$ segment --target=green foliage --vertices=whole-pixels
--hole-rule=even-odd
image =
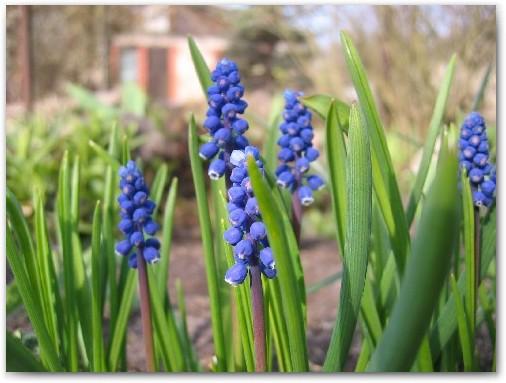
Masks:
[[[349,123],[349,138],[348,155],[346,159],[346,221],[337,223],[345,226],[346,234],[343,249],[343,274],[340,293],[340,303],[335,326],[332,335],[324,366],[324,371],[340,371],[344,366],[351,344],[360,307],[367,269],[372,216],[371,212],[372,200],[372,174],[368,133],[361,120],[361,113],[357,105],[353,105],[350,112]],[[338,196],[332,199],[337,200]]]

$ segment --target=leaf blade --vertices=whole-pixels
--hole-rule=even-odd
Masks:
[[[359,109],[355,104],[350,110],[349,133],[349,152],[346,165],[347,202],[348,206],[346,217],[346,236],[344,247],[343,275],[337,319],[332,333],[331,340],[324,364],[324,371],[340,371],[344,366],[351,343],[357,320],[365,282],[368,259],[372,217],[372,175],[369,140],[367,131],[362,124]]]

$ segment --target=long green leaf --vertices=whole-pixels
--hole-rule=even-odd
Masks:
[[[189,132],[188,141],[191,166],[196,195],[198,212],[204,251],[204,258],[209,294],[214,343],[218,369],[221,371],[225,370],[226,355],[223,331],[218,279],[214,254],[212,236],[213,236],[205,185],[205,180],[202,166],[202,162],[198,154],[198,139],[195,120],[192,114],[189,126]]]
[[[101,235],[102,231],[101,224],[101,210],[100,201],[97,201],[93,216],[92,231],[91,276],[91,322],[93,347],[91,368],[95,372],[106,372],[103,334],[102,315],[102,293],[100,265],[101,247]]]
[[[190,366],[191,371],[199,371],[199,365],[197,356],[194,348],[191,342],[187,324],[187,319],[185,297],[184,290],[180,279],[178,277],[175,282],[177,296],[178,310],[180,314],[183,343],[185,348],[185,352],[184,355],[188,366]]]
[[[172,231],[173,227],[175,206],[178,186],[178,179],[173,177],[165,205],[163,223],[162,227],[161,256],[160,264],[158,270],[158,286],[161,296],[168,297],[167,287],[168,281],[170,257],[170,252],[172,240]]]
[[[12,231],[8,228],[6,238],[6,252],[8,261],[15,279],[25,307],[26,311],[37,337],[43,360],[50,371],[61,371],[63,370],[56,350],[52,342],[46,326],[43,320],[43,315],[39,305],[34,298],[34,293],[31,286],[27,272],[22,262],[22,258],[14,242]]]
[[[464,306],[469,323],[470,339],[473,344],[474,336],[476,308],[477,285],[476,276],[475,251],[475,244],[474,205],[473,201],[470,181],[464,171],[462,171],[461,178],[462,189],[463,221],[463,232],[464,244],[466,279],[466,286],[464,298]]]
[[[111,154],[113,153],[108,152],[105,150],[98,144],[92,140],[90,140],[88,144],[98,155],[102,159],[116,170],[119,168],[120,164],[118,160]]]
[[[65,335],[67,355],[67,366],[70,371],[75,372],[78,368],[78,351],[77,347],[78,329],[78,322],[76,302],[76,298],[77,292],[75,288],[75,281],[72,242],[72,236],[71,197],[70,173],[68,155],[66,150],[61,164],[58,185],[57,208],[59,234],[63,258],[64,290],[64,307],[66,316],[65,327],[66,331]]]
[[[128,272],[124,290],[117,315],[115,326],[113,328],[110,345],[108,361],[109,365],[109,371],[113,372],[116,371],[119,363],[120,356],[125,339],[128,320],[135,294],[137,283],[137,271],[131,268]]]
[[[410,258],[401,283],[400,294],[388,323],[376,348],[367,369],[369,371],[409,371],[416,356],[424,335],[427,330],[442,287],[448,271],[457,224],[457,202],[455,196],[457,192],[457,161],[454,149],[449,149],[445,139],[442,149],[435,178],[426,200],[413,245],[413,252]]]
[[[34,356],[31,351],[22,344],[21,340],[12,335],[8,330],[6,333],[6,372],[44,372],[48,371],[44,367]]]
[[[442,121],[454,74],[456,61],[456,56],[453,55],[448,65],[437,97],[429,127],[428,136],[424,147],[422,159],[419,167],[414,185],[411,194],[406,214],[408,225],[411,224],[415,215],[429,169],[433,155],[436,141],[441,131],[442,125]]]
[[[71,199],[70,214],[72,229],[71,237],[72,245],[73,281],[73,288],[76,294],[76,305],[83,338],[86,349],[87,358],[91,358],[93,350],[90,308],[91,304],[90,299],[90,289],[89,284],[84,267],[84,262],[81,245],[81,241],[78,229],[80,201],[80,166],[79,157],[76,156],[72,167],[71,176],[71,182],[70,195]]]
[[[332,209],[334,213],[337,232],[337,238],[340,249],[341,257],[344,254],[346,218],[347,207],[346,202],[346,148],[342,128],[344,121],[341,121],[337,110],[336,100],[332,100],[326,116],[326,151],[329,170],[329,179],[332,201]]]
[[[464,369],[467,373],[473,370],[473,348],[471,338],[471,332],[469,326],[469,319],[466,314],[462,300],[457,285],[454,275],[452,274],[450,279],[453,296],[455,300],[456,306],[456,313],[458,325],[458,329],[462,352],[463,356],[464,365]]]
[[[361,121],[359,107],[353,105],[350,112],[349,131],[349,152],[346,164],[347,203],[346,224],[346,237],[344,245],[343,268],[343,277],[341,285],[338,313],[324,365],[324,371],[341,371],[346,360],[355,329],[365,282],[368,259],[369,241],[371,234],[372,208],[372,174],[368,133]]]
[[[37,248],[37,256],[38,268],[40,275],[42,299],[42,308],[48,328],[49,333],[57,350],[59,343],[58,323],[56,315],[55,304],[56,297],[59,293],[58,289],[53,289],[53,286],[58,286],[58,282],[52,278],[51,269],[54,268],[51,248],[44,211],[43,200],[41,194],[36,192],[35,201],[35,229]]]
[[[279,125],[282,119],[283,99],[281,96],[276,96],[271,105],[271,109],[267,125],[267,132],[265,141],[264,141],[262,150],[263,152],[264,166],[268,168],[272,172],[274,172],[277,164],[277,142],[280,135]]]
[[[249,288],[246,284],[241,284],[233,289],[239,327],[242,348],[247,371],[251,373],[255,371],[253,344],[252,322],[250,310]],[[230,245],[225,247],[225,255],[228,267],[230,267],[235,263]],[[220,238],[228,227],[225,221],[222,219],[220,227]]]
[[[348,69],[360,102],[362,112],[369,135],[372,150],[373,182],[375,192],[378,198],[379,204],[387,225],[399,272],[402,276],[405,263],[410,250],[410,241],[407,223],[400,194],[386,140],[379,114],[374,102],[372,94],[362,62],[351,40],[345,32],[341,32],[341,40]]]
[[[349,105],[328,95],[316,94],[318,95],[314,95],[302,97],[302,103],[309,108],[316,112],[322,119],[326,119],[329,113],[329,109],[332,103],[334,104],[335,110],[339,120],[343,123],[339,126],[343,131],[347,132],[348,130],[349,117],[350,109]]]
[[[476,111],[480,108],[482,103],[486,88],[488,84],[489,80],[492,70],[493,66],[491,62],[487,67],[487,69],[480,83],[480,86],[478,91],[476,94],[471,107],[471,110]]]
[[[20,205],[14,194],[7,188],[6,195],[6,208],[9,221],[14,230],[21,252],[24,267],[29,277],[29,282],[33,292],[35,302],[40,305],[40,290],[39,275],[36,260],[35,249],[28,225],[24,216]]]
[[[341,279],[343,274],[341,270],[329,276],[324,278],[318,282],[314,283],[314,284],[309,286],[306,290],[307,294],[311,294],[316,292],[323,288],[328,286],[333,283]]]
[[[165,316],[163,296],[159,294],[158,286],[156,286],[157,279],[153,269],[148,267],[148,277],[151,301],[151,305],[153,313],[155,335],[161,346],[163,358],[165,365],[175,372],[181,372],[186,370],[185,361],[182,350],[182,345],[171,308]]]
[[[273,201],[271,191],[270,191],[255,162],[254,158],[250,156],[248,159],[248,172],[256,199],[257,199],[262,217],[267,229],[269,241],[275,256],[278,272],[278,276],[283,298],[283,304],[285,319],[287,322],[293,371],[307,371],[308,367],[306,339],[305,340],[304,317],[300,301],[299,287],[294,270],[293,263],[290,254],[290,249],[283,228],[283,224],[280,220],[281,213],[280,206]]]
[[[208,67],[204,59],[193,38],[189,35],[188,42],[189,48],[194,66],[198,76],[199,81],[203,91],[204,95],[207,95],[207,91],[208,87],[212,85],[212,82],[210,76],[210,72]]]
[[[372,283],[370,279],[366,278],[364,288],[360,311],[365,325],[372,341],[375,346],[379,340],[383,330],[381,322],[377,308]]]
[[[168,175],[168,166],[164,163],[158,169],[152,182],[150,194],[151,198],[156,204],[155,209],[153,212],[153,216],[156,216],[156,213],[161,202],[161,200],[167,179]]]
[[[109,331],[113,334],[116,324],[116,320],[118,313],[118,309],[120,298],[118,295],[118,285],[116,273],[117,258],[115,254],[114,243],[114,236],[113,232],[114,228],[115,201],[116,189],[116,170],[113,166],[109,164],[106,169],[105,178],[104,192],[102,216],[102,255],[100,268],[102,272],[102,288],[104,292],[107,286],[109,289],[109,304],[110,316]],[[113,124],[109,140],[108,154],[113,158],[118,158],[119,154],[119,140],[117,126]],[[103,298],[103,305],[107,301]],[[112,344],[109,343],[109,349]]]
[[[228,352],[233,346],[233,332],[226,330],[232,328],[231,317],[231,288],[225,283],[220,283],[219,288],[221,308],[221,316],[223,320],[222,324],[225,344],[227,371],[234,371],[234,362],[232,353]],[[228,212],[226,206],[223,202],[224,201],[227,190],[224,176],[218,180],[211,182],[211,196],[213,211],[213,225],[215,234],[220,232],[220,221],[228,221]],[[217,274],[223,278],[227,270],[227,261],[224,255],[227,247],[226,241],[219,240],[214,242],[215,259]],[[218,238],[224,238],[221,234]]]

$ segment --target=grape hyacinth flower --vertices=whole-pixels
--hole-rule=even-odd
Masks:
[[[152,373],[155,369],[150,297],[147,275],[146,264],[152,264],[158,262],[160,258],[159,252],[160,244],[157,238],[153,237],[159,228],[158,224],[151,218],[156,205],[149,197],[149,191],[141,172],[133,161],[128,161],[126,166],[121,166],[119,170],[120,179],[119,186],[122,194],[118,197],[121,218],[118,227],[126,238],[116,244],[116,252],[121,255],[128,256],[128,263],[131,268],[138,269],[139,289],[139,299],[141,311],[141,317],[146,356],[147,371]],[[137,252],[131,252],[135,248]]]
[[[264,170],[257,147],[248,146],[243,150],[234,150],[231,154],[230,160],[232,167],[230,179],[233,185],[227,191],[229,219],[231,226],[224,234],[224,238],[233,248],[235,263],[226,273],[225,281],[234,286],[242,284],[246,278],[251,267],[259,266],[261,272],[268,278],[274,278],[276,274],[275,264],[272,252],[268,242],[266,229],[259,212],[258,204],[254,196],[247,170],[246,159],[249,154],[254,157],[260,170]]]
[[[482,116],[477,112],[471,112],[465,119],[461,127],[460,136],[460,147],[459,164],[461,169],[465,169],[469,178],[473,195],[473,201],[476,206],[483,206],[490,207],[494,199],[496,186],[496,176],[494,166],[489,163],[489,147],[485,122]]]
[[[230,156],[234,149],[242,150],[250,144],[243,135],[249,127],[247,121],[238,116],[246,111],[247,103],[242,99],[244,92],[244,88],[240,81],[240,76],[236,63],[223,57],[218,63],[216,68],[211,75],[213,83],[207,90],[209,108],[207,112],[207,117],[203,124],[211,136],[211,140],[200,147],[198,155],[205,160],[212,160],[208,169],[209,178],[215,180],[223,176],[227,170],[231,170]]]
[[[156,206],[154,202],[149,199],[149,189],[145,183],[144,178],[141,172],[137,167],[134,161],[128,161],[127,165],[119,168],[120,181],[119,186],[122,194],[118,197],[121,219],[118,225],[119,230],[124,234],[125,239],[116,244],[116,252],[121,255],[128,256],[128,262],[130,267],[137,268],[137,253],[131,252],[135,247],[140,254],[141,252],[145,261],[149,264],[158,262],[160,258],[159,252],[160,244],[157,238],[153,237],[160,226],[151,217]]]
[[[312,114],[305,106],[300,103],[299,98],[303,93],[290,90],[284,91],[285,107],[283,114],[284,121],[281,123],[280,128],[282,134],[278,141],[279,150],[278,157],[281,163],[276,170],[277,184],[282,187],[290,190],[299,200],[302,205],[307,206],[313,202],[313,191],[319,190],[325,186],[324,182],[318,175],[307,175],[310,168],[310,163],[316,160],[319,156],[319,151],[313,147],[312,141],[314,136],[313,129],[311,125]]]

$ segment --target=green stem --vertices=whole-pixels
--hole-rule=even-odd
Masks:
[[[252,296],[253,331],[254,338],[255,358],[255,368],[256,372],[265,372],[265,360],[266,350],[265,333],[264,310],[262,285],[260,267],[257,265],[250,267],[251,288]]]
[[[146,358],[146,367],[148,372],[155,372],[153,351],[154,350],[153,343],[153,337],[151,316],[151,312],[149,288],[147,276],[146,263],[144,259],[142,250],[140,248],[137,255],[137,260],[139,283],[139,296],[141,311],[141,317]]]

